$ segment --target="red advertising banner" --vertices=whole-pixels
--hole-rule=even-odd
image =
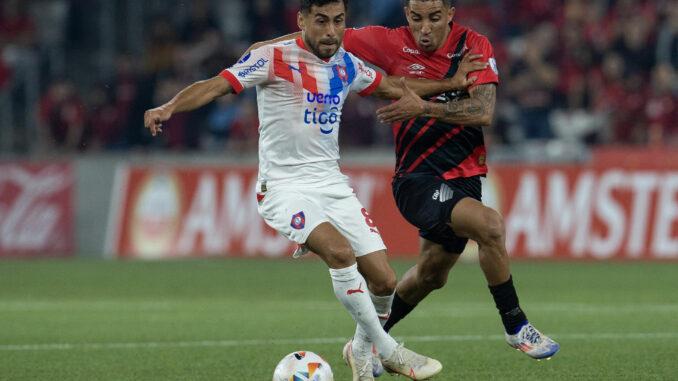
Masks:
[[[30,163],[18,162],[16,163],[0,163],[0,257],[25,257],[70,256],[74,251],[73,212],[72,196],[74,185],[74,176],[72,167],[68,164]]]
[[[257,173],[256,167],[133,167],[120,167],[117,176],[106,251],[115,256],[126,258],[159,258],[192,256],[255,256],[278,257],[291,255],[296,246],[267,225],[257,212],[255,189]],[[417,252],[417,232],[400,217],[391,194],[390,181],[392,173],[390,168],[347,168],[344,172],[351,177],[354,188],[361,201],[379,227],[391,254],[410,254]]]
[[[678,168],[672,169],[675,161],[642,159],[646,154],[636,157],[622,151],[619,156],[611,151],[598,155],[591,165],[493,166],[483,189],[483,202],[501,212],[505,220],[507,249],[512,257],[532,259],[637,260],[678,260]],[[189,167],[122,167],[118,172],[106,252],[119,257],[147,258],[224,255],[280,257],[292,254],[295,246],[269,227],[257,213],[255,196],[256,168],[228,167],[201,168]],[[377,224],[392,257],[416,257],[418,248],[418,231],[408,224],[396,209],[391,190],[392,169],[388,167],[343,167],[361,201]]]
[[[494,167],[485,190],[484,201],[498,209],[504,217],[506,228],[506,244],[510,255],[520,258],[601,259],[678,259],[678,155],[663,151],[608,150],[596,152],[592,163],[584,166],[520,166]]]

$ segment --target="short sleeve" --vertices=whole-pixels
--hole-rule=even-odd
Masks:
[[[379,86],[384,76],[379,72],[366,65],[363,61],[355,57],[351,57],[352,60],[355,66],[355,80],[351,83],[350,90],[353,91],[358,92],[360,96],[364,97],[369,95]]]
[[[237,94],[244,90],[261,84],[267,81],[269,77],[268,73],[272,58],[272,49],[269,45],[254,50],[249,53],[234,65],[229,68],[223,70],[219,75],[228,80],[236,93]]]
[[[477,81],[469,87],[469,90],[474,87],[479,85],[491,83],[499,84],[499,80],[498,75],[499,73],[497,64],[493,49],[488,39],[481,35],[474,35],[473,38],[468,41],[468,49],[467,54],[471,53],[474,54],[483,54],[483,60],[487,60],[489,64],[487,68],[478,72],[471,73],[470,76],[477,76]]]
[[[388,71],[393,60],[393,52],[390,42],[392,39],[393,30],[379,26],[371,26],[362,28],[352,28],[346,29],[344,36],[343,45],[345,50],[376,66]]]

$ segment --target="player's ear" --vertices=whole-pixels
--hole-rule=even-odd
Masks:
[[[299,29],[303,31],[305,28],[305,19],[303,14],[300,10],[297,15],[297,22]]]
[[[451,6],[448,15],[449,19],[448,23],[452,21],[454,17],[456,10],[456,8]]]

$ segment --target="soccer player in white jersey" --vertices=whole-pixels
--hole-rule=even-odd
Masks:
[[[400,345],[382,329],[393,299],[396,277],[387,260],[384,244],[376,227],[348,184],[348,178],[341,173],[338,164],[339,155],[338,135],[343,103],[349,91],[395,100],[403,95],[404,82],[394,77],[384,77],[341,48],[345,26],[346,0],[301,0],[298,22],[303,36],[295,41],[265,46],[249,53],[236,64],[211,79],[192,84],[162,106],[146,111],[144,124],[154,136],[162,130],[162,124],[175,113],[196,109],[221,96],[256,86],[259,115],[259,172],[256,192],[259,212],[268,224],[299,245],[301,251],[312,250],[328,265],[335,295],[358,323],[349,358],[354,380],[372,380],[372,345],[387,368],[413,379],[426,379],[439,373],[443,367],[438,361],[418,354]],[[474,62],[470,56],[453,78],[439,81],[407,79],[407,87],[422,95],[467,88],[476,78],[466,79],[466,73],[484,68],[485,64]]]

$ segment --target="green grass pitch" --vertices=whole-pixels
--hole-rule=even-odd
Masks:
[[[350,380],[350,371],[341,358],[341,347],[354,331],[354,322],[333,295],[327,270],[323,262],[310,260],[237,260],[228,259],[160,262],[56,261],[0,261],[0,380],[270,380],[275,365],[285,354],[297,350],[311,350],[325,357],[332,366],[337,381]],[[552,360],[538,362],[508,347],[503,340],[501,324],[478,265],[465,263],[454,268],[447,286],[431,295],[409,317],[394,328],[392,334],[412,349],[439,359],[445,367],[437,380],[678,380],[678,263],[534,263],[516,262],[511,267],[523,308],[535,326],[561,343],[561,351]],[[412,262],[392,261],[399,276]]]

